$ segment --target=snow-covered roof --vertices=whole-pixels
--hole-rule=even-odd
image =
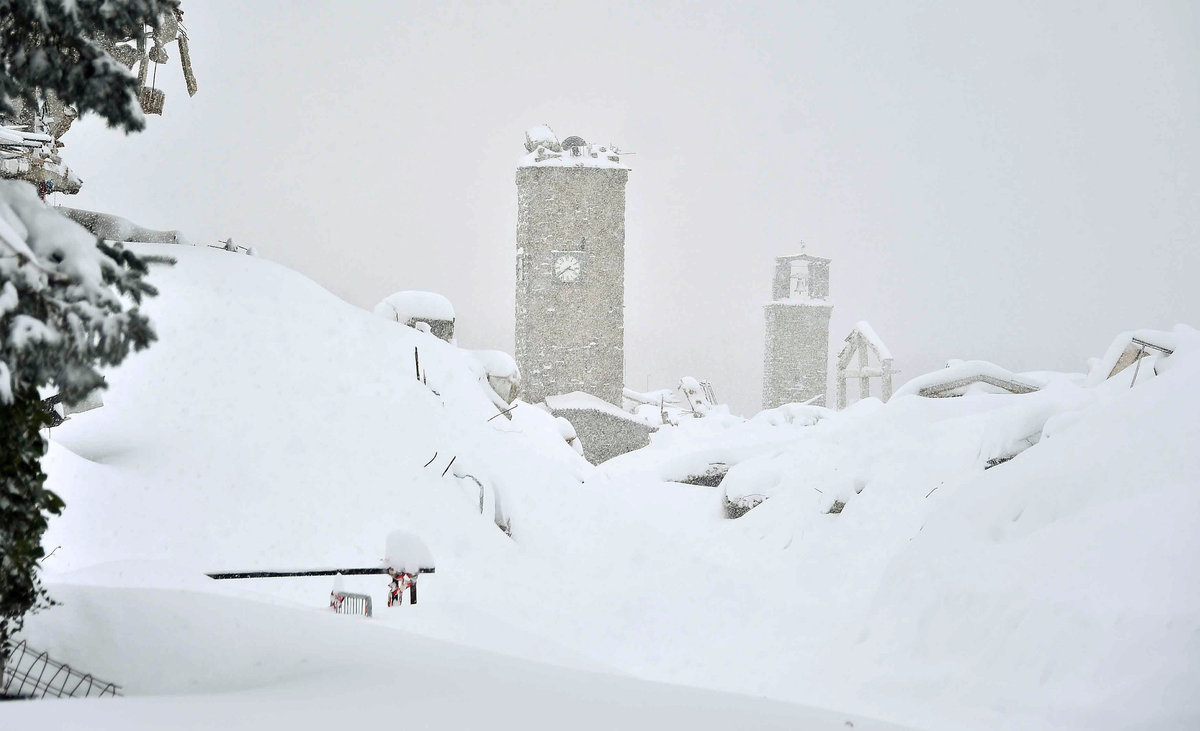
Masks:
[[[831,259],[822,257],[818,257],[807,253],[802,253],[778,256],[776,258],[776,262],[805,261],[807,262],[830,263]]]
[[[587,410],[600,412],[629,421],[648,426],[644,420],[617,407],[597,397],[582,391],[575,391],[570,393],[548,396],[545,399],[546,406],[555,414],[562,411],[583,411]]]
[[[433,292],[421,291],[401,291],[388,296],[374,308],[374,313],[382,317],[404,323],[414,319],[425,320],[453,321],[455,317],[454,309],[450,301],[442,295]]]
[[[1149,351],[1152,355],[1159,349],[1173,352],[1189,341],[1194,342],[1200,341],[1200,332],[1183,324],[1175,326],[1171,331],[1144,329],[1123,332],[1114,339],[1102,357],[1090,365],[1087,381],[1087,385],[1096,385],[1114,375],[1114,370],[1135,339],[1150,344]]]
[[[867,321],[863,320],[856,323],[853,330],[861,333],[868,343],[873,346],[882,360],[891,360],[892,356],[889,350],[882,340]]]
[[[906,383],[895,392],[894,397],[909,395],[917,395],[927,397],[942,397],[963,395],[963,391],[971,385],[982,383],[1004,392],[1020,394],[1033,392],[1039,390],[1039,385],[1031,382],[995,364],[980,360],[952,361],[945,368],[916,377]]]
[[[0,127],[0,146],[8,146],[38,148],[44,144],[53,142],[53,138],[49,135],[38,133],[28,132],[13,126]]]

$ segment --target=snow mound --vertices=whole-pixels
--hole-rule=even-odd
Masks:
[[[869,700],[866,709],[890,707],[889,718],[933,728],[1187,728],[1200,723],[1200,562],[1200,535],[1192,527],[1200,508],[1196,487],[1200,478],[1200,422],[1194,414],[1200,395],[1200,349],[1179,350],[1175,368],[1130,390],[1126,385],[1096,400],[1077,421],[1005,466],[979,474],[943,499],[888,567],[857,641],[838,657],[829,657],[831,674],[857,679],[843,695]],[[940,707],[936,722],[928,708]]]
[[[384,565],[393,569],[411,574],[415,574],[423,569],[432,570],[436,568],[433,557],[425,543],[415,534],[405,531],[394,531],[387,536]]]
[[[56,583],[49,588],[64,604],[35,619],[31,639],[58,657],[87,656],[91,672],[121,679],[130,698],[6,703],[0,714],[4,728],[39,728],[66,731],[118,731],[171,729],[177,731],[356,728],[507,729],[551,729],[568,727],[581,730],[684,728],[702,731],[747,726],[757,729],[787,729],[888,731],[897,727],[863,718],[744,696],[647,682],[607,673],[515,658],[421,636],[405,628],[382,626],[378,621],[199,592],[152,588],[118,589]],[[411,617],[423,605],[393,611]]]
[[[456,479],[447,465],[464,466],[504,497],[507,509],[520,519],[521,495],[531,477],[546,489],[576,484],[576,477],[562,467],[579,459],[556,433],[492,418],[498,411],[479,384],[476,360],[467,352],[408,328],[399,328],[341,301],[297,273],[254,257],[231,257],[215,250],[146,244],[130,246],[139,253],[172,253],[178,265],[152,271],[151,280],[162,294],[145,305],[161,341],[110,373],[105,407],[73,419],[55,430],[46,463],[51,485],[71,507],[49,527],[47,546],[63,546],[46,565],[50,571],[72,570],[100,562],[151,558],[178,561],[204,572],[273,568],[377,566],[386,535],[396,529],[416,531],[448,565],[472,546],[493,555],[511,541],[478,508],[478,487]],[[414,349],[419,353],[424,379],[414,378]]]
[[[394,293],[385,298],[374,308],[375,314],[386,319],[406,324],[413,320],[424,321],[436,320],[451,321],[455,320],[455,311],[449,299],[442,295],[432,292],[411,290]]]
[[[827,408],[810,404],[792,403],[782,405],[773,409],[764,410],[752,417],[752,421],[773,426],[793,425],[798,426],[810,426],[825,418],[835,415],[835,411]]]

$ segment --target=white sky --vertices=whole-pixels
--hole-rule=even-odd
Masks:
[[[446,3],[184,0],[200,94],[188,100],[177,65],[159,69],[159,86],[167,90],[166,115],[128,139],[90,119],[65,136],[67,161],[85,180],[84,192],[62,204],[114,212],[149,226],[181,229],[202,242],[231,235],[364,308],[400,289],[431,289],[449,296],[457,308],[460,345],[512,351],[516,194],[514,174],[526,127],[539,124],[638,153],[628,158],[626,345],[627,383],[634,388],[674,386],[684,374],[708,379],[739,414],[758,410],[764,316],[774,256],[796,252],[802,239],[811,253],[832,258],[832,355],[855,320],[868,319],[890,347],[905,380],[954,358],[985,358],[1010,368],[1081,370],[1122,329],[1200,323],[1200,3],[985,2],[692,4]]]

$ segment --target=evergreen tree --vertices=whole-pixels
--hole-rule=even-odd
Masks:
[[[142,130],[145,122],[138,103],[138,80],[106,50],[115,41],[144,39],[146,26],[158,28],[160,15],[177,7],[177,0],[0,0],[0,117],[13,117],[16,113],[13,102],[19,99],[31,108],[38,107],[48,91],[77,110],[80,116],[93,111],[109,123],[128,132]]]
[[[77,402],[105,383],[97,368],[119,364],[130,352],[147,347],[155,337],[149,321],[137,308],[143,297],[157,293],[144,279],[148,262],[119,245],[100,242],[83,228],[44,205],[28,182],[0,180],[0,658],[6,653],[11,636],[20,627],[23,616],[45,596],[35,573],[43,554],[41,539],[49,516],[61,512],[64,503],[46,487],[40,464],[46,446],[40,431],[50,423],[50,413],[39,390],[55,389],[65,403]]]
[[[61,512],[64,502],[46,487],[40,461],[46,446],[40,431],[51,420],[41,390],[57,391],[65,403],[74,403],[105,384],[98,368],[119,364],[130,352],[147,347],[155,338],[149,322],[137,307],[143,297],[157,293],[144,279],[148,262],[117,244],[109,246],[41,202],[31,184],[0,179],[0,667],[25,614],[48,599],[35,574],[43,554],[41,539],[50,516]],[[16,104],[35,110],[51,96],[83,113],[94,112],[125,132],[142,130],[145,122],[138,104],[136,78],[107,52],[116,41],[144,38],[146,26],[157,27],[162,12],[173,12],[178,0],[0,0],[0,118],[14,116]]]

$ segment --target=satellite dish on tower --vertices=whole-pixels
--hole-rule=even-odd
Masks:
[[[563,150],[570,150],[570,154],[577,157],[582,155],[582,150],[588,146],[585,140],[578,136],[570,136],[561,142]]]

